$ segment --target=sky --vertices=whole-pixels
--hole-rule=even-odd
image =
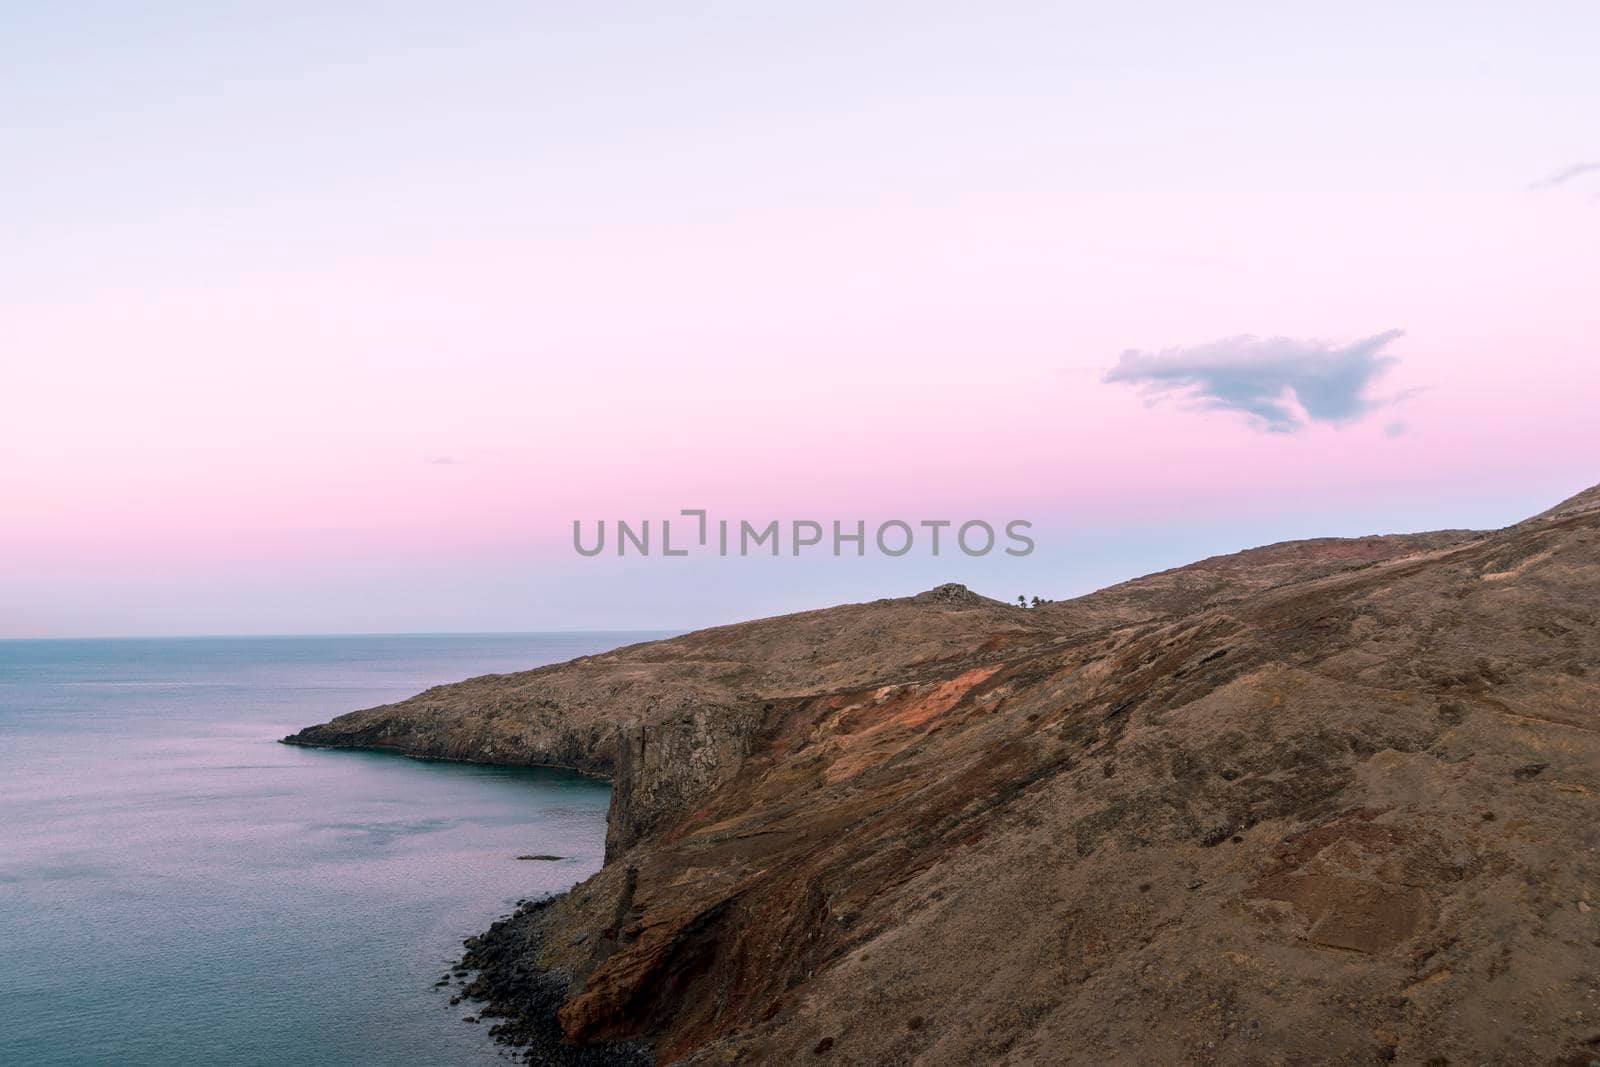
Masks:
[[[14,2],[0,20],[0,637],[687,628],[963,582],[986,595],[1064,597],[1208,555],[1296,537],[1507,525],[1600,480],[1600,68],[1592,61],[1600,11],[1592,2],[1291,5],[1261,3],[61,4]],[[688,525],[683,508],[734,521],[903,522],[1031,522],[1028,556],[869,552],[731,555],[583,557],[573,550],[573,520]]]

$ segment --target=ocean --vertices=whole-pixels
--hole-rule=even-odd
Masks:
[[[659,635],[549,632],[540,634],[0,641],[0,1064],[504,1064],[484,1025],[463,1022],[472,1005],[449,1006],[450,989],[435,986],[469,937],[525,899],[566,889],[601,866],[608,785],[567,772],[418,761],[391,754],[316,750],[279,745],[277,738],[349,710],[389,702],[441,682],[532,667]],[[559,855],[559,862],[518,861],[528,853]]]

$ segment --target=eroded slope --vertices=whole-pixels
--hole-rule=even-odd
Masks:
[[[481,682],[482,697],[539,706],[556,678],[603,732],[605,699],[580,692],[594,678],[633,677],[635,723],[616,726],[617,803],[608,867],[569,894],[496,926],[470,956],[508,1038],[557,1033],[579,1046],[643,1038],[662,1061],[898,1063],[1287,1062],[1309,1050],[1329,1062],[1590,1062],[1600,1047],[1600,516],[1594,491],[1498,535],[1282,545],[1135,582],[1090,604],[1026,612],[985,601],[893,601],[735,627],[615,653],[598,676],[577,665]],[[644,690],[665,676],[685,701],[664,715]],[[349,739],[397,721],[393,708],[359,714]],[[728,663],[760,680],[720,689],[706,673]],[[453,690],[464,730],[477,728],[463,689]],[[709,755],[717,772],[695,779],[680,771]]]

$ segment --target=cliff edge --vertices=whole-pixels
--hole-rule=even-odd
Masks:
[[[301,731],[292,743],[376,746],[448,758],[557,763],[615,777],[607,867],[563,897],[520,912],[471,945],[476,985],[510,1041],[551,1031],[574,1049],[642,1040],[660,1062],[1018,1063],[1281,1062],[1309,1049],[1325,1062],[1588,1062],[1600,1053],[1600,486],[1508,530],[1296,542],[1215,559],[1028,611],[955,589],[720,628],[514,675],[479,678]]]

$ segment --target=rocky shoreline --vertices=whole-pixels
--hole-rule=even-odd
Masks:
[[[533,759],[514,753],[498,757],[468,754],[444,754],[427,751],[412,751],[397,744],[344,739],[326,740],[316,739],[319,727],[308,727],[295,734],[280,738],[279,743],[296,747],[329,750],[345,750],[387,754],[420,762],[455,763],[483,766],[494,766],[567,771],[584,777],[612,782],[613,776],[610,764],[603,761],[597,763],[585,757],[568,762]]]
[[[522,903],[514,914],[492,924],[485,932],[462,942],[466,951],[454,969],[474,972],[474,976],[460,992],[463,998],[485,1004],[477,1017],[496,1020],[489,1033],[498,1041],[519,1051],[525,1063],[565,1067],[650,1067],[655,1062],[647,1046],[637,1042],[593,1042],[579,1047],[565,1041],[558,1013],[570,995],[571,979],[537,965],[546,937],[545,918],[549,907],[560,897],[554,896]]]

